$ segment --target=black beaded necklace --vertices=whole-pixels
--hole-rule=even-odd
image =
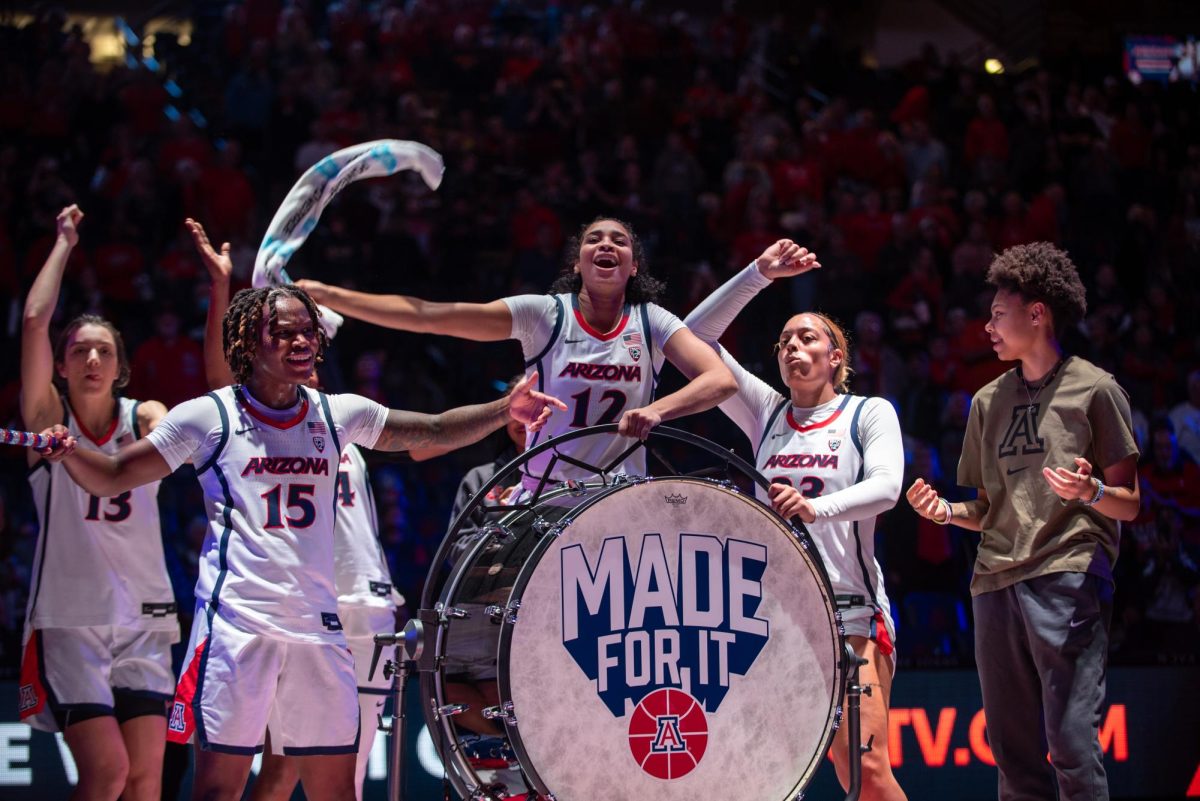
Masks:
[[[1028,399],[1028,411],[1031,416],[1034,412],[1037,398],[1039,397],[1041,392],[1047,385],[1053,381],[1058,371],[1065,361],[1065,357],[1061,357],[1055,364],[1043,380],[1031,391],[1031,384],[1025,380],[1023,373],[1022,366],[1018,364],[1017,369],[1017,373]]]

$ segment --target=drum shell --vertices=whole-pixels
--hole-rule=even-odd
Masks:
[[[519,602],[515,625],[505,620],[499,632],[496,660],[499,704],[511,703],[513,715],[506,728],[515,752],[534,789],[543,794],[553,791],[559,800],[593,797],[601,789],[610,789],[623,798],[648,792],[661,799],[706,797],[711,791],[712,772],[757,798],[792,799],[810,779],[831,741],[842,685],[841,638],[831,591],[817,558],[776,515],[752,497],[712,481],[662,477],[609,488],[559,506],[558,523],[529,547],[532,531],[519,536],[528,555],[503,605]],[[744,522],[725,525],[762,528],[775,563],[794,571],[795,590],[785,577],[764,569],[762,611],[772,622],[771,634],[746,675],[730,675],[728,694],[715,711],[707,709],[713,745],[693,767],[694,775],[666,781],[646,774],[630,751],[635,737],[610,731],[604,746],[573,748],[580,730],[623,728],[631,721],[632,698],[620,720],[597,698],[596,685],[566,653],[562,641],[561,597],[536,589],[538,570],[560,561],[562,549],[575,543],[582,529],[611,526],[636,532],[638,548],[646,546],[644,534],[661,533],[667,565],[677,564],[679,546],[668,541],[681,531],[731,538],[710,509],[729,505]],[[696,512],[675,531],[662,520],[688,505]],[[605,540],[611,532],[590,531],[587,538]],[[544,704],[558,705],[544,714],[533,709]],[[769,774],[769,781],[754,783],[753,775]],[[791,710],[768,723],[776,709]],[[802,609],[787,598],[804,596]],[[451,591],[446,604],[461,607]],[[612,782],[635,779],[615,790]],[[539,632],[532,642],[521,632]],[[718,741],[724,742],[724,757],[719,756]],[[575,782],[576,774],[592,776]]]

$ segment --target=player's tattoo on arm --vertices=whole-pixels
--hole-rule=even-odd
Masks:
[[[390,410],[384,427],[374,447],[378,450],[389,451],[407,450],[435,446],[458,448],[475,442],[499,428],[508,418],[506,398],[487,404],[460,407],[435,415],[397,410]]]

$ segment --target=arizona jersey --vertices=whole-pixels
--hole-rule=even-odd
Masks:
[[[383,425],[387,409],[355,394],[329,396],[298,387],[299,400],[285,420],[270,415],[240,387],[225,387],[172,409],[149,438],[172,469],[191,458],[203,489],[209,529],[201,552],[196,597],[233,625],[248,632],[299,642],[343,642],[334,586],[333,530],[337,511],[337,486],[342,441],[373,446]]]
[[[819,550],[846,622],[869,614],[873,605],[886,625],[890,626],[890,607],[874,552],[875,518],[895,505],[901,488],[904,462],[902,437],[895,409],[883,398],[840,395],[816,408],[800,408],[739,364],[718,342],[728,325],[756,293],[770,284],[752,264],[721,287],[687,316],[687,324],[699,338],[713,345],[738,382],[738,392],[719,406],[753,443],[757,468],[771,481],[790,484],[810,500],[817,520],[807,526]],[[759,489],[759,499],[769,503],[766,493]]]
[[[898,489],[903,462],[899,425],[894,409],[883,399],[839,394],[830,402],[811,409],[800,409],[781,397],[767,419],[756,453],[756,467],[770,482],[791,485],[811,501],[818,518],[808,526],[824,562],[830,581],[841,605],[851,607],[872,605],[890,620],[890,605],[884,587],[881,570],[874,554],[876,515],[895,503],[895,494],[876,511],[859,505],[851,498],[868,477],[868,449],[879,443],[873,473],[887,480],[897,471],[894,482]],[[894,453],[895,470],[888,470],[884,453]],[[759,499],[769,502],[762,488],[758,490]],[[854,614],[850,611],[842,613],[848,618]]]
[[[40,525],[26,620],[34,629],[110,625],[139,629],[178,631],[175,599],[165,567],[157,498],[159,485],[157,481],[106,499],[91,495],[72,480],[61,463],[52,464],[43,460],[32,468],[29,477]],[[138,401],[118,397],[116,418],[108,430],[97,435],[84,429],[64,400],[64,423],[80,447],[113,455],[139,438],[137,415]]]
[[[371,606],[391,609],[395,607],[394,591],[385,556],[378,538],[377,514],[365,461],[357,446],[349,445],[342,450],[337,479],[337,516],[334,533],[335,585],[338,605]]]
[[[568,411],[554,413],[541,431],[526,436],[529,449],[552,437],[590,426],[619,422],[623,412],[651,404],[664,358],[662,346],[684,324],[674,315],[655,304],[627,304],[615,327],[609,332],[596,331],[585,321],[574,293],[551,296],[524,295],[504,299],[513,317],[512,337],[521,341],[526,363],[526,375],[535,370],[539,373],[539,389],[566,402]],[[615,472],[645,475],[645,450],[639,449],[619,466],[610,464],[636,441],[631,438],[598,435],[569,442],[563,450],[573,459]],[[552,450],[533,458],[525,466],[525,484],[532,489],[554,459]],[[596,473],[559,460],[551,470],[551,479],[596,479]]]

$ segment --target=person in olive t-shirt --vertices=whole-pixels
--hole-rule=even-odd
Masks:
[[[977,500],[950,503],[919,477],[906,494],[917,513],[943,526],[949,522],[982,533],[972,584],[976,653],[989,739],[999,771],[1000,801],[1056,798],[1066,801],[1105,801],[1109,796],[1097,730],[1104,698],[1107,648],[1120,520],[1131,521],[1138,513],[1137,455],[1128,396],[1111,375],[1080,357],[1063,354],[1057,333],[1079,321],[1086,311],[1085,290],[1068,255],[1045,242],[1009,248],[994,259],[986,280],[997,289],[986,328],[999,359],[1019,363],[975,394],[958,471],[959,485],[978,488]]]

